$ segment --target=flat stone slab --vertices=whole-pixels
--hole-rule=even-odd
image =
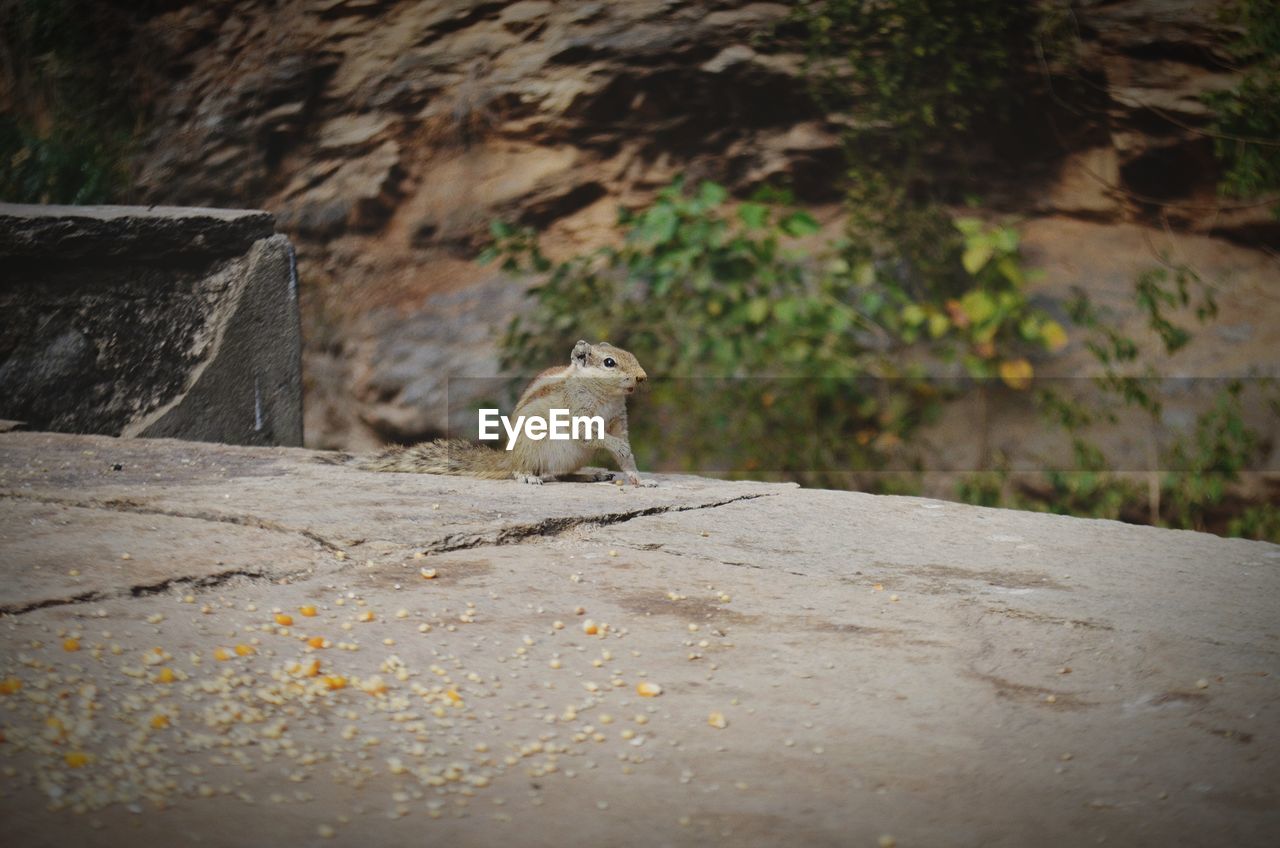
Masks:
[[[297,449],[271,448],[232,450],[224,446],[163,439],[136,440],[37,433],[12,433],[0,435],[0,491],[61,503],[101,505],[222,521],[264,523],[310,534],[334,546],[348,546],[356,555],[375,558],[399,545],[435,551],[486,543],[504,543],[563,530],[578,523],[608,523],[655,511],[692,509],[792,490],[794,485],[719,481],[679,476],[660,477],[662,488],[639,488],[602,483],[561,483],[538,486],[432,475],[369,472],[325,463],[326,454]]]
[[[126,257],[131,260],[151,258],[178,252],[190,255],[229,255],[242,252],[256,241],[270,237],[274,231],[274,216],[267,211],[180,207],[31,205],[0,203],[0,256],[16,259],[46,258],[61,262],[89,257]]]
[[[1280,830],[1280,546],[1205,535],[895,497],[659,476],[660,488],[618,491],[608,484],[526,484],[376,473],[320,464],[312,452],[13,433],[0,435],[0,569],[9,597],[55,599],[0,616],[0,814],[15,845],[240,844],[691,845],[1273,845]],[[79,551],[80,576],[64,571],[66,551]]]

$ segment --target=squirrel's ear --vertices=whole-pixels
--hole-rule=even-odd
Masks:
[[[571,361],[576,361],[585,364],[590,346],[585,340],[580,340],[576,342],[571,355]]]

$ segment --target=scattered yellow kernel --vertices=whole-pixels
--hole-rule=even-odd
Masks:
[[[244,643],[238,643],[234,649],[236,654],[240,656],[248,656],[256,654],[256,649],[251,645]]]
[[[711,712],[708,717],[708,724],[713,727],[719,729],[723,729],[728,726],[728,722],[725,716],[720,712]]]
[[[7,695],[16,693],[22,688],[22,682],[18,677],[10,676],[0,682],[0,695]]]
[[[78,768],[82,767],[88,763],[90,758],[88,754],[82,751],[69,751],[64,756],[64,762],[71,768]]]
[[[163,667],[158,672],[155,678],[156,682],[165,684],[172,683],[175,679],[175,674],[171,667]]]
[[[317,615],[317,610],[315,606],[311,605],[306,605],[299,608],[300,614],[306,617],[313,617]]]
[[[373,611],[367,609],[362,611],[357,615],[357,619],[362,622],[369,622],[375,620],[375,615]]]
[[[586,619],[582,625],[583,632],[588,635],[596,635],[599,631],[598,625],[591,619]]]
[[[62,645],[64,651],[73,652],[80,650],[80,643],[78,639],[74,638],[67,638]]]
[[[329,690],[339,690],[344,688],[348,685],[346,678],[340,675],[328,675],[324,677],[324,683]]]
[[[274,622],[281,626],[291,626],[293,623],[293,617],[284,613],[278,613],[274,615]]]
[[[421,568],[419,574],[424,579],[435,579],[437,576],[437,570],[433,568]]]
[[[661,694],[663,690],[659,684],[648,681],[643,681],[637,685],[636,690],[637,694],[643,697],[655,697]]]
[[[299,676],[310,678],[318,676],[320,671],[320,663],[318,659],[314,659],[302,664],[300,668]]]
[[[163,714],[155,714],[150,720],[150,726],[154,729],[162,729],[168,727],[170,724],[170,720],[168,716]]]
[[[214,650],[213,656],[216,661],[225,661],[230,659],[232,655],[227,649],[220,647]]]
[[[460,704],[463,699],[457,691],[453,689],[450,689],[445,692],[446,697],[454,704]]]
[[[327,647],[329,643],[324,637],[318,636],[312,636],[307,641],[308,646],[314,649],[321,649]]]

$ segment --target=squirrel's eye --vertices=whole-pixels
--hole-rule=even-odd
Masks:
[[[606,357],[603,362],[604,366],[607,368],[612,368],[616,366],[615,360],[611,357]]]

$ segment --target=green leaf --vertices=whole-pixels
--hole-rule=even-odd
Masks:
[[[662,244],[670,241],[675,234],[678,224],[678,218],[674,208],[667,204],[658,204],[647,211],[643,216],[637,231],[637,236],[641,241],[657,244]]]
[[[492,236],[496,239],[501,239],[509,237],[514,234],[514,230],[510,225],[503,221],[494,219],[489,226],[489,230]]]
[[[901,312],[901,316],[903,321],[907,326],[916,327],[925,321],[926,315],[924,309],[917,304],[912,303],[904,307]]]
[[[1024,275],[1020,265],[1014,257],[1010,256],[1004,256],[997,261],[997,268],[1002,275],[1014,286],[1019,287],[1024,283]]]
[[[990,244],[984,241],[971,243],[965,250],[962,257],[962,263],[966,271],[971,275],[975,275],[985,266],[992,256],[994,250]]]
[[[699,200],[707,207],[716,207],[723,203],[728,196],[728,192],[720,185],[714,182],[708,181],[702,183],[699,190]]]
[[[960,300],[961,306],[965,313],[973,324],[980,324],[994,315],[996,311],[996,304],[989,295],[981,291],[975,290],[967,293]]]
[[[997,249],[1004,253],[1012,253],[1017,250],[1019,242],[1019,237],[1017,231],[1009,227],[1001,227],[993,233],[993,242]]]
[[[965,216],[967,217],[959,217],[954,220],[955,227],[964,235],[968,237],[973,237],[978,235],[983,230],[983,223],[981,219]]]
[[[795,237],[800,237],[818,232],[820,228],[816,220],[806,212],[797,211],[782,219],[781,224],[784,231]]]
[[[755,229],[762,228],[766,224],[769,214],[769,210],[766,206],[756,203],[744,203],[738,209],[738,216],[748,228]]]
[[[769,302],[764,298],[754,298],[747,303],[746,310],[747,316],[750,321],[757,324],[762,323],[768,315],[769,311]]]

